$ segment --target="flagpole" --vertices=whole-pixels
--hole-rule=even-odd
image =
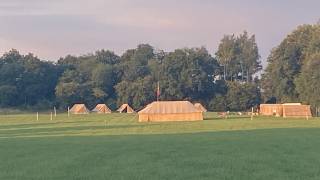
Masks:
[[[158,82],[157,86],[158,84],[157,89],[157,101],[159,101],[160,91],[160,89],[159,80]]]

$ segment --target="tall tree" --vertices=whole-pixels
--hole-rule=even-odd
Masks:
[[[120,57],[110,51],[106,50],[99,50],[94,54],[90,54],[82,56],[77,57],[68,55],[64,58],[60,58],[57,64],[64,69],[64,72],[60,78],[58,84],[56,88],[56,95],[61,107],[64,108],[74,103],[86,103],[89,107],[93,106],[97,103],[108,103],[112,108],[116,108],[115,100],[116,102],[116,96],[114,86],[118,81],[117,72],[118,74],[117,68],[119,61]]]
[[[248,81],[252,81],[253,77],[253,75],[263,69],[262,68],[262,67],[258,50],[254,34],[250,37],[249,37],[247,32],[246,31],[238,37],[236,41],[237,47],[238,50],[236,51],[237,61],[240,65],[241,71],[241,77],[243,82],[244,78]]]
[[[244,33],[236,37],[233,35],[226,35],[221,41],[219,45],[218,50],[216,53],[216,56],[219,62],[223,67],[224,76],[224,80],[235,80],[248,81],[248,82],[253,80],[253,75],[262,69],[259,52],[258,51],[258,47],[254,35],[250,36],[248,34],[245,30]]]
[[[319,97],[320,91],[320,50],[319,52],[308,56],[302,68],[301,73],[297,79],[296,78],[297,91],[299,94],[300,100],[303,100],[302,101],[310,104],[314,107],[316,107],[320,106],[320,95]]]
[[[278,47],[274,48],[268,58],[268,65],[265,72],[262,76],[262,86],[264,93],[265,100],[272,98],[276,98],[278,102],[292,102],[299,101],[299,93],[297,92],[295,80],[299,75],[302,67],[305,62],[306,64],[306,57],[311,54],[319,50],[319,44],[317,45],[316,39],[319,39],[320,33],[319,26],[315,25],[304,25],[299,27],[285,38]]]
[[[218,61],[223,67],[223,75],[225,81],[226,79],[227,81],[228,77],[232,77],[232,71],[235,71],[236,67],[235,65],[236,55],[236,40],[234,36],[235,35],[225,35],[221,41],[219,45],[218,50],[216,53],[216,56]],[[229,76],[229,70],[230,69],[231,69],[230,72],[231,71]]]
[[[19,92],[15,97],[10,93],[5,96],[7,98],[12,97],[14,98],[10,100],[16,103],[3,103],[4,102],[9,102],[9,98],[8,100],[1,102],[3,106],[9,106],[13,104],[21,106],[33,106],[41,103],[43,108],[44,104],[46,107],[54,102],[54,89],[57,83],[58,78],[60,74],[58,68],[54,64],[50,62],[42,61],[32,54],[22,55],[16,50],[12,50],[3,55],[0,60],[0,84],[2,91],[7,91],[11,89],[15,92]]]

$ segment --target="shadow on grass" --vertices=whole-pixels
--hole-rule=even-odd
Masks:
[[[64,132],[67,134],[77,134],[82,131],[89,130],[107,130],[116,129],[121,131],[121,129],[136,128],[147,126],[144,124],[140,124],[142,125],[137,124],[133,124],[131,125],[106,125],[108,126],[103,125],[89,126],[69,127],[62,127],[44,128],[26,129],[8,130],[0,131],[0,138],[7,137],[16,137],[30,135],[60,135],[64,134]]]
[[[0,130],[4,130],[12,128],[12,129],[17,128],[32,128],[41,126],[52,125],[71,124],[88,123],[102,123],[105,121],[103,120],[79,120],[77,121],[56,121],[48,122],[48,121],[44,123],[35,121],[30,121],[30,123],[18,124],[0,125]],[[112,120],[107,120],[110,121],[114,121]]]
[[[246,119],[246,120],[251,118],[248,116],[228,116],[227,118],[219,117],[206,117],[203,119],[207,121],[214,120],[218,121],[221,120],[235,120]]]

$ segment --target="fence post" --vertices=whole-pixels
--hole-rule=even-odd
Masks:
[[[251,113],[251,120],[253,120],[253,108],[252,106]]]
[[[50,118],[51,122],[53,119],[53,113],[51,111]]]
[[[56,107],[54,105],[54,116],[56,117],[57,116]]]

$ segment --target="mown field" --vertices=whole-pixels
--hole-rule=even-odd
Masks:
[[[40,114],[38,122],[35,114],[5,115],[0,115],[0,179],[9,180],[24,179],[36,180],[45,179],[90,179],[94,180],[107,179],[160,179],[211,179],[242,180],[255,179],[264,180],[277,179],[281,180],[310,179],[320,179],[320,119],[316,118],[308,119],[291,119],[260,117],[256,117],[252,120],[245,116],[232,116],[227,119],[221,119],[214,113],[207,113],[205,121],[199,122],[139,123],[135,114],[118,114],[100,115],[94,114],[69,117],[65,114],[60,114],[51,121],[49,114]]]

